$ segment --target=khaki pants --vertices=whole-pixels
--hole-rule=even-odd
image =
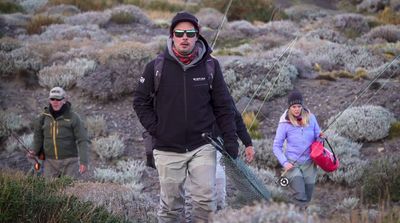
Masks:
[[[215,193],[216,158],[216,151],[212,145],[207,144],[192,151],[185,153],[179,153],[154,150],[155,163],[158,171],[160,182],[160,208],[158,212],[158,220],[160,223],[169,222],[178,222],[184,210],[184,201],[185,189],[191,194],[193,210],[192,211],[192,222],[208,222],[209,214],[216,210]],[[183,187],[185,180],[189,181],[186,189]]]
[[[44,170],[43,174],[45,177],[52,178],[60,177],[65,175],[68,176],[72,177],[76,179],[80,176],[79,171],[79,161],[78,157],[74,157],[72,158],[68,158],[59,160],[51,159],[46,159],[44,162]]]

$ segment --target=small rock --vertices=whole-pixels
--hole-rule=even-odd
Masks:
[[[376,150],[378,150],[378,152],[382,153],[384,151],[384,147],[380,147]]]

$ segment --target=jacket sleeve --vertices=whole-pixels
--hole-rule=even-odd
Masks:
[[[145,70],[143,74],[138,81],[136,89],[134,93],[133,107],[140,121],[143,126],[151,135],[155,136],[156,129],[157,119],[156,113],[154,107],[154,98],[152,94],[154,90],[154,60],[147,64]]]
[[[282,166],[287,162],[287,158],[283,152],[283,145],[286,138],[286,131],[284,123],[279,123],[278,128],[277,127],[275,138],[273,144],[273,152]]]
[[[83,122],[77,114],[76,113],[74,118],[73,125],[73,130],[76,144],[77,144],[80,162],[80,164],[88,165],[88,159],[89,145],[90,141],[88,136],[87,131]]]
[[[235,111],[235,121],[237,130],[237,134],[239,138],[245,146],[245,147],[252,146],[252,142],[251,138],[243,121],[241,114],[237,109],[234,103],[233,102],[233,106]]]
[[[212,104],[216,121],[221,132],[224,142],[225,148],[232,157],[235,158],[237,157],[238,149],[238,145],[236,132],[235,117],[235,112],[232,105],[232,99],[222,75],[221,69],[218,61],[214,59],[215,61],[215,73],[213,81],[213,89],[211,95]]]
[[[44,118],[42,113],[40,116],[36,118],[33,122],[33,129],[34,127],[33,134],[34,132],[33,139],[33,146],[32,150],[34,151],[37,156],[39,152],[43,147],[44,140],[43,127],[43,120]]]

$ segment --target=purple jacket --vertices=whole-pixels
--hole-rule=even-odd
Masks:
[[[317,140],[321,131],[315,116],[311,112],[310,114],[309,125],[305,127],[298,126],[294,126],[286,119],[287,109],[280,119],[273,145],[273,151],[282,166],[289,160],[293,163],[295,160],[297,164],[302,164],[307,162],[311,160],[310,155],[310,145],[316,140]],[[286,149],[285,154],[283,151],[283,145],[285,140],[287,140]]]

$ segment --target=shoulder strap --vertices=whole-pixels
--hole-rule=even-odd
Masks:
[[[215,63],[214,59],[211,55],[207,58],[206,62],[206,66],[207,78],[210,88],[211,91],[213,89],[212,85],[215,71]]]
[[[165,58],[164,53],[160,53],[155,60],[154,67],[154,95],[156,94],[159,88],[159,86],[161,78],[164,61]]]

